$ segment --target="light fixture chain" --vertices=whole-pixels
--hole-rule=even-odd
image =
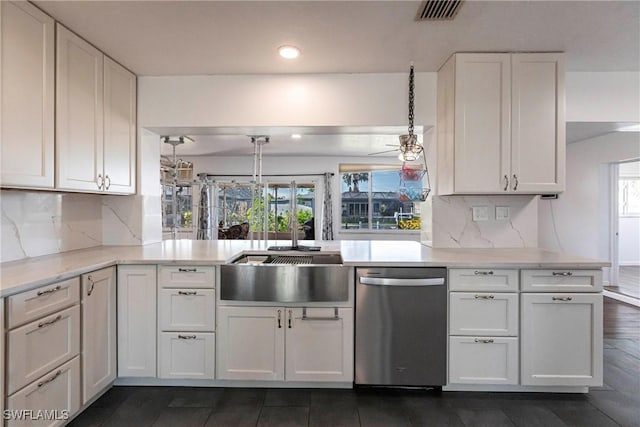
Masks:
[[[414,127],[414,67],[412,64],[410,68],[409,83],[409,114],[408,112],[409,125],[408,132],[409,130],[409,135],[413,135]]]

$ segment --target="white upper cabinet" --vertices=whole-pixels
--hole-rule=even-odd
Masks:
[[[465,53],[453,55],[438,72],[438,191],[439,195],[454,194],[537,194],[562,192],[564,188],[565,154],[564,81],[564,55],[559,53],[520,54]]]
[[[135,192],[135,151],[136,141],[135,130],[136,80],[134,75],[105,56],[97,49],[58,23],[57,27],[56,158],[57,164],[56,187],[62,190],[121,193],[130,194]]]
[[[104,190],[113,193],[135,193],[136,163],[136,76],[109,58],[105,56],[104,61],[104,184]]]
[[[103,166],[103,54],[91,45],[65,28],[57,24],[57,82],[56,133],[57,188],[67,190],[100,191],[104,183]]]
[[[54,180],[54,20],[26,1],[15,2],[3,1],[0,4],[0,31],[1,35],[0,76],[0,95],[1,99],[0,116],[0,186],[7,187],[54,188]]]

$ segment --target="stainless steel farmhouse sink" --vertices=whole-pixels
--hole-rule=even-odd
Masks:
[[[310,255],[266,254],[245,254],[234,260],[229,264],[221,266],[220,297],[222,301],[254,301],[291,303],[314,302],[332,302],[349,301],[349,267],[344,266],[342,258],[339,254],[316,254]]]

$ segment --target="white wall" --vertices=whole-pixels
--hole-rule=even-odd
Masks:
[[[636,72],[571,72],[566,74],[566,122],[640,122],[640,73]]]
[[[556,200],[539,200],[539,246],[546,248],[585,257],[610,260],[610,234],[609,230],[610,218],[610,186],[609,163],[640,157],[640,134],[633,132],[618,132],[567,145],[567,158],[566,191]]]
[[[636,216],[632,217],[619,217],[619,265],[640,265],[640,217]]]
[[[288,126],[374,126],[407,125],[408,77],[405,72],[384,74],[257,75],[225,76],[143,77],[138,79],[139,101],[139,125],[143,127]],[[417,73],[415,78],[416,90],[415,104],[416,124],[425,125],[435,125],[436,103],[436,73]]]

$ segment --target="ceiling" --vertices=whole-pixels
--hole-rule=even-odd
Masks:
[[[197,75],[220,74],[404,72],[411,60],[420,72],[436,71],[451,53],[457,51],[566,51],[568,71],[632,71],[640,69],[640,1],[465,1],[454,21],[415,21],[420,2],[412,1],[97,1],[85,1],[35,1],[39,7],[139,75]],[[292,43],[302,49],[302,56],[293,62],[277,57],[276,47]]]
[[[382,151],[393,150],[399,145],[398,136],[407,132],[407,127],[390,126],[380,127],[264,127],[242,128],[149,128],[152,132],[162,135],[173,136],[188,135],[195,140],[176,146],[176,156],[195,156],[204,155],[227,156],[248,156],[253,155],[254,146],[250,141],[249,135],[268,135],[271,141],[263,146],[263,156],[339,156],[343,157],[362,156]],[[429,136],[431,128],[416,126],[415,130],[419,142],[423,143],[423,131]],[[390,151],[385,153],[377,154],[374,157],[398,157],[399,151]],[[169,144],[162,144],[162,155],[172,155],[172,146]],[[291,138],[292,133],[301,135],[300,139]]]
[[[568,144],[582,141],[616,132],[634,132],[639,136],[640,126],[638,123],[626,122],[566,122],[566,141]]]

